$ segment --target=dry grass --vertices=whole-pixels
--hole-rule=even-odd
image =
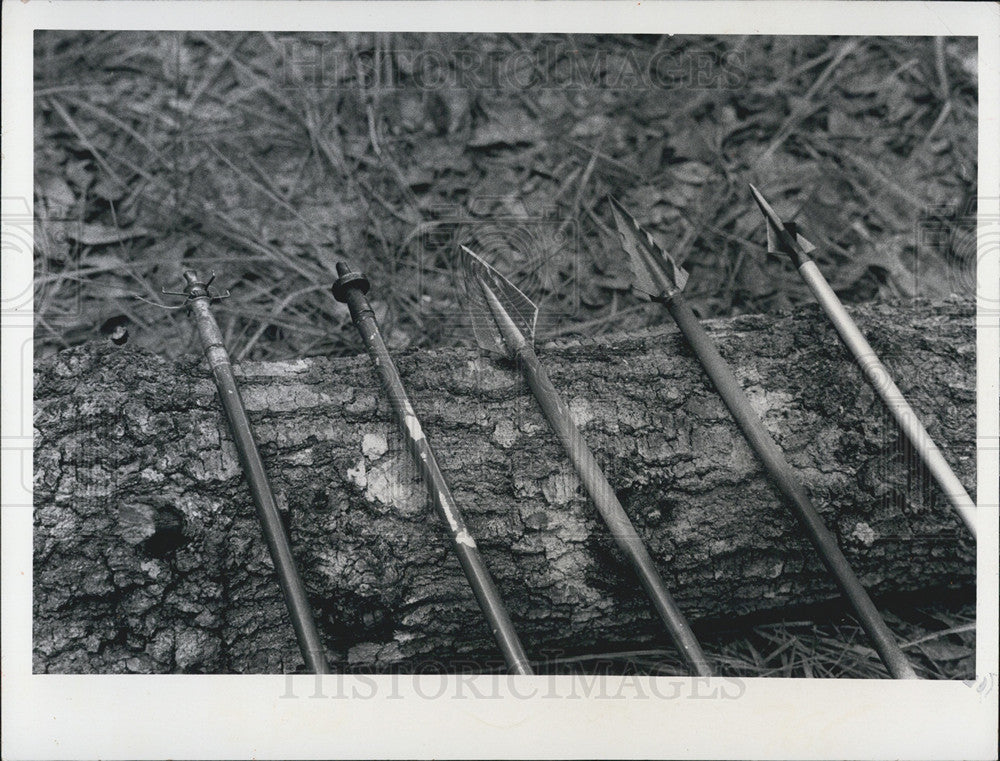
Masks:
[[[328,292],[339,258],[363,267],[374,283],[373,302],[393,348],[414,348],[471,343],[456,296],[453,253],[458,239],[470,241],[541,304],[543,336],[595,335],[660,323],[663,312],[635,301],[613,237],[605,195],[617,195],[690,271],[691,302],[703,317],[786,309],[810,299],[788,264],[765,256],[763,224],[745,188],[752,180],[785,212],[803,219],[820,249],[819,264],[845,301],[974,292],[970,218],[976,193],[977,83],[974,39],[480,35],[59,32],[36,33],[36,353],[41,356],[126,325],[133,342],[168,357],[190,351],[192,329],[160,287],[177,287],[182,269],[214,270],[233,296],[217,309],[228,346],[238,360],[354,354],[361,350],[344,308]],[[809,621],[765,625],[709,644],[729,674],[782,676],[878,676],[883,671],[855,626]],[[896,621],[926,675],[945,679],[971,675],[972,611],[942,609]],[[448,77],[457,74],[463,50],[515,64],[514,79],[540,78],[552,87],[420,87],[412,52],[431,51]],[[679,79],[669,87],[644,86],[627,78],[630,65],[660,56]],[[668,653],[620,654],[648,668],[671,668]],[[309,66],[322,51],[324,67]],[[583,79],[566,79],[576,65]]]
[[[134,341],[161,354],[178,355],[190,345],[190,329],[180,316],[156,307],[161,286],[177,285],[183,266],[216,271],[235,298],[219,308],[234,355],[257,359],[357,352],[357,341],[327,289],[339,258],[366,269],[392,344],[400,349],[469,342],[453,287],[455,239],[467,238],[542,304],[545,336],[612,332],[659,322],[664,316],[634,300],[611,231],[605,194],[619,196],[691,272],[692,302],[705,317],[787,308],[810,298],[792,270],[763,254],[763,227],[745,185],[753,180],[785,211],[807,221],[822,252],[821,267],[846,300],[969,292],[970,253],[958,222],[928,217],[943,206],[952,217],[969,214],[976,189],[976,88],[974,41],[933,39],[741,38],[369,34],[137,33],[42,32],[37,37],[36,89],[38,264],[36,345],[40,354],[97,337],[106,319],[125,317]],[[499,89],[419,86],[418,72],[407,71],[414,51],[431,51],[454,78],[464,50],[520,63],[552,87],[515,88],[501,76]],[[673,87],[640,86],[626,76],[658,55],[679,78]],[[325,67],[309,66],[322,51]]]
[[[889,675],[861,628],[853,619],[833,620],[811,616],[796,620],[781,620],[745,628],[729,629],[703,635],[700,641],[720,676],[745,677],[883,679]],[[973,679],[975,672],[975,606],[971,603],[908,607],[897,615],[891,609],[882,611],[919,676],[928,679]],[[593,673],[683,676],[690,672],[674,650],[649,649],[609,652],[575,657],[555,658],[538,666],[541,673]]]

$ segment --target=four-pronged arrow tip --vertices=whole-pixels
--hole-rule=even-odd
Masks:
[[[349,290],[354,289],[358,289],[362,294],[366,294],[370,288],[370,282],[366,276],[360,272],[352,270],[351,267],[344,262],[338,262],[336,266],[337,272],[339,277],[334,283],[331,288],[332,293],[337,301],[346,303]]]
[[[216,277],[214,271],[207,280],[202,280],[195,270],[188,269],[181,272],[185,283],[184,291],[172,291],[162,286],[161,291],[165,295],[182,296],[189,300],[199,298],[208,298],[214,301],[228,298],[230,294],[227,290],[220,292],[216,290],[212,291],[209,287]]]
[[[199,287],[207,289],[212,283],[217,275],[213,272],[210,274],[207,280],[202,279],[196,270],[188,269],[183,271],[182,275],[188,288]]]

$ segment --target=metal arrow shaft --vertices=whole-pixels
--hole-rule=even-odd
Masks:
[[[307,667],[315,674],[329,673],[325,652],[318,633],[303,583],[297,569],[291,549],[234,375],[229,355],[225,348],[222,335],[210,307],[211,296],[193,273],[185,273],[188,280],[188,306],[198,330],[205,355],[212,372],[254,503],[259,521],[275,568],[299,647]]]
[[[640,581],[684,659],[697,676],[712,676],[712,670],[688,622],[664,583],[644,544],[587,444],[573,421],[568,409],[544,370],[529,343],[524,343],[517,350],[515,356],[532,392],[570,459],[578,476],[617,544],[637,573]]]
[[[888,370],[879,359],[814,262],[807,259],[797,269],[821,305],[842,340],[910,443],[973,536],[977,536],[976,505],[955,474],[915,412],[892,379]]]
[[[977,537],[977,508],[970,496],[897,386],[824,277],[809,255],[814,248],[808,241],[796,234],[793,225],[782,220],[756,187],[750,185],[751,192],[766,221],[768,232],[769,248],[789,255],[801,276],[816,298],[837,332],[841,340],[851,353],[865,376],[894,418],[898,426],[973,536]]]
[[[843,555],[835,538],[824,524],[799,479],[753,409],[733,373],[688,305],[682,293],[687,276],[616,200],[610,199],[623,248],[629,255],[637,284],[647,295],[665,305],[750,444],[764,464],[771,478],[793,510],[823,561],[854,608],[860,621],[892,676],[899,678],[918,678],[885,622]],[[797,244],[792,232],[779,223],[773,229],[784,242],[794,248]],[[800,247],[797,253],[806,254]],[[769,227],[769,240],[773,237]]]
[[[478,283],[507,352],[518,363],[536,399],[570,459],[580,479],[617,544],[637,573],[641,582],[684,659],[698,676],[712,676],[711,668],[689,624],[668,590],[646,548],[592,453],[576,426],[568,409],[544,370],[527,337],[523,335],[494,291],[486,282],[479,278]]]
[[[533,675],[530,663],[498,591],[455,502],[432,449],[422,429],[391,356],[381,336],[374,313],[362,288],[349,285],[334,293],[347,304],[353,319],[383,384],[408,449],[427,488],[435,508],[448,530],[451,543],[494,637],[512,673],[522,675]],[[342,282],[348,274],[361,277],[338,266]]]
[[[914,679],[918,678],[887,625],[840,549],[836,539],[823,522],[801,482],[751,406],[736,378],[680,292],[665,300],[665,305],[738,424],[745,437],[764,464],[772,480],[793,510],[824,563],[835,578],[842,592],[854,609],[860,622],[892,676],[899,679]]]

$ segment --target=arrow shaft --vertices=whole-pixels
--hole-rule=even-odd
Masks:
[[[222,335],[210,307],[210,298],[205,295],[188,300],[189,309],[197,327],[206,358],[211,369],[254,503],[256,511],[281,588],[301,653],[308,668],[315,674],[329,674],[329,669],[302,580],[298,572],[287,535],[270,485],[234,375],[229,355],[225,348]]]
[[[835,578],[842,592],[854,609],[860,622],[892,676],[900,679],[918,678],[911,665],[896,642],[895,638],[841,551],[834,536],[823,522],[801,482],[751,406],[736,378],[682,295],[678,293],[665,301],[666,306],[749,443],[765,466],[769,475],[799,520],[825,565]]]
[[[669,592],[645,546],[572,418],[568,409],[544,370],[529,343],[522,343],[514,353],[527,381],[545,416],[551,425],[603,520],[610,529],[617,544],[637,573],[641,583],[685,660],[698,676],[710,676],[712,672],[705,656],[686,619]]]
[[[892,415],[897,424],[974,537],[976,536],[976,505],[913,410],[868,342],[858,328],[827,281],[813,261],[807,260],[798,267],[800,274],[815,296],[837,332],[841,340],[851,353],[867,379]]]
[[[511,672],[520,675],[532,675],[533,671],[513,624],[451,493],[432,449],[424,434],[391,356],[382,338],[374,314],[364,293],[356,289],[348,289],[345,298],[352,317],[380,377],[408,449],[425,484],[435,508],[447,528],[452,546]]]

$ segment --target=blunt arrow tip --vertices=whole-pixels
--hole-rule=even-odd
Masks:
[[[346,303],[349,290],[354,289],[360,290],[361,294],[366,294],[370,288],[370,282],[366,276],[361,272],[353,271],[350,266],[343,262],[338,262],[336,266],[337,272],[339,277],[333,284],[331,288],[332,293],[337,301]]]

